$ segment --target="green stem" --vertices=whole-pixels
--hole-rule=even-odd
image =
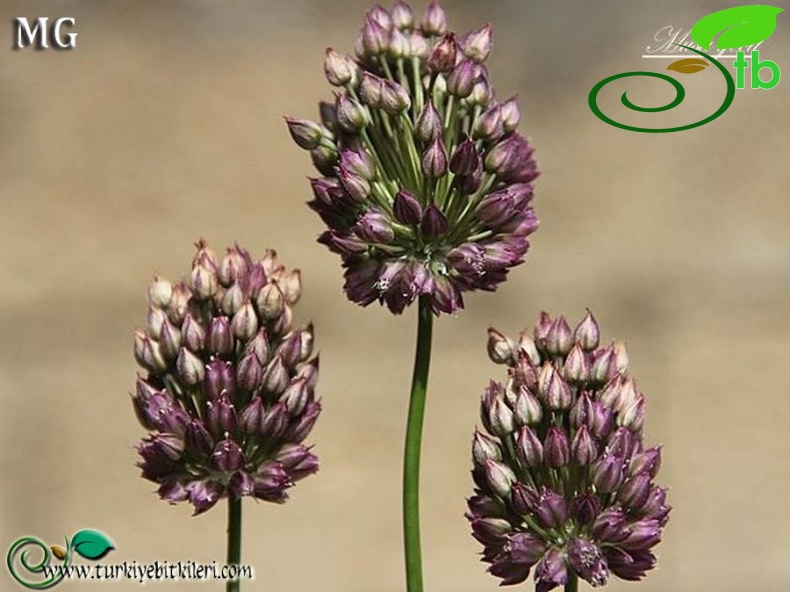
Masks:
[[[433,316],[427,296],[420,296],[419,301],[417,340],[407,426],[404,457],[403,492],[403,519],[407,588],[407,592],[423,592],[419,521],[419,480],[421,441],[431,350]]]
[[[564,592],[578,592],[578,577],[575,572],[571,570],[569,574],[568,581],[564,587]]]
[[[241,498],[235,498],[229,495],[228,530],[227,565],[239,565],[241,561],[241,534],[242,528]],[[240,588],[240,584],[239,580],[228,580],[226,588],[226,592],[239,592]]]

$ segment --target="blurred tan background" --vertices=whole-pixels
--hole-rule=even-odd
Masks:
[[[0,6],[0,379],[0,548],[27,534],[55,543],[85,526],[106,531],[118,546],[105,562],[171,560],[225,561],[224,507],[193,519],[187,506],[169,507],[139,475],[133,446],[143,434],[128,403],[136,372],[131,333],[144,322],[146,285],[155,271],[175,279],[187,271],[195,240],[203,236],[218,250],[236,240],[256,254],[275,246],[287,265],[302,268],[306,291],[296,316],[316,321],[325,410],[311,438],[322,461],[321,473],[298,484],[286,506],[245,503],[244,559],[256,568],[257,580],[244,589],[370,592],[403,590],[400,520],[400,461],[416,320],[413,310],[398,319],[377,306],[361,309],[345,301],[338,259],[314,242],[322,224],[307,208],[309,159],[288,137],[281,115],[316,116],[315,102],[331,95],[320,68],[326,45],[349,51],[368,2],[360,1],[1,1]],[[483,386],[502,371],[486,360],[484,331],[490,323],[511,334],[532,323],[541,308],[577,319],[591,306],[607,338],[627,339],[634,374],[649,401],[647,441],[665,444],[661,481],[669,486],[673,515],[661,545],[659,566],[637,589],[777,592],[790,589],[790,446],[788,384],[790,361],[790,168],[790,78],[771,91],[739,90],[729,112],[709,125],[677,134],[637,134],[606,126],[587,109],[587,92],[598,80],[617,72],[666,66],[639,58],[654,31],[665,25],[688,26],[706,14],[737,4],[725,1],[483,2],[446,0],[451,26],[464,31],[490,20],[496,28],[492,75],[499,96],[520,93],[523,131],[533,138],[542,169],[535,206],[543,223],[527,261],[496,294],[471,295],[463,314],[437,321],[425,438],[422,505],[426,588],[434,592],[477,592],[498,589],[484,570],[462,514],[471,489],[469,443]],[[12,51],[12,18],[18,16],[76,17],[79,37],[74,51]],[[700,119],[720,105],[724,86],[713,71],[684,78],[689,104],[663,120],[675,124]],[[763,52],[790,75],[790,17],[785,13]],[[671,100],[671,90],[657,81],[631,82],[628,96],[647,105]],[[167,590],[220,589],[220,583],[150,583]],[[602,98],[614,117],[622,87]],[[101,585],[64,582],[62,589],[99,589]],[[0,589],[17,589],[3,568]],[[113,584],[113,591],[139,590],[129,582]],[[635,585],[613,581],[610,591],[634,589]]]

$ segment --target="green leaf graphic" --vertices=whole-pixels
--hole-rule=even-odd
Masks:
[[[93,530],[81,530],[72,537],[71,545],[75,552],[84,558],[92,560],[98,560],[108,554],[111,550],[115,549],[114,544],[107,535],[99,531]]]
[[[739,48],[765,41],[775,32],[777,15],[785,9],[767,5],[748,5],[725,9],[706,16],[696,22],[691,31],[691,35],[695,42],[705,50],[709,51],[715,37],[720,33],[716,45],[719,50]]]

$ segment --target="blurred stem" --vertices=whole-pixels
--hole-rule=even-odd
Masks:
[[[417,339],[404,454],[403,493],[403,519],[407,588],[407,592],[422,592],[423,588],[419,520],[419,493],[420,459],[422,432],[431,350],[433,314],[426,296],[420,296],[419,301]]]
[[[239,565],[241,560],[241,548],[242,514],[241,498],[235,498],[229,494],[228,530],[228,537],[227,560],[227,565]],[[239,592],[240,588],[240,584],[239,580],[228,580],[226,588],[226,592]]]
[[[578,592],[578,577],[576,573],[569,569],[570,572],[568,577],[568,581],[564,587],[564,592]]]

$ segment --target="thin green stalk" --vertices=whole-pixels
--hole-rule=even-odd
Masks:
[[[241,559],[242,505],[241,498],[235,498],[229,495],[228,516],[228,532],[227,565],[240,565]],[[240,584],[239,580],[228,580],[226,588],[226,592],[239,592],[240,588]]]
[[[564,592],[578,592],[578,577],[574,571],[570,571],[569,575],[568,580],[564,587]]]
[[[433,314],[427,296],[420,296],[419,300],[417,340],[407,426],[404,457],[403,490],[403,519],[407,588],[407,592],[422,592],[423,587],[419,522],[419,480],[422,431],[431,352]]]

